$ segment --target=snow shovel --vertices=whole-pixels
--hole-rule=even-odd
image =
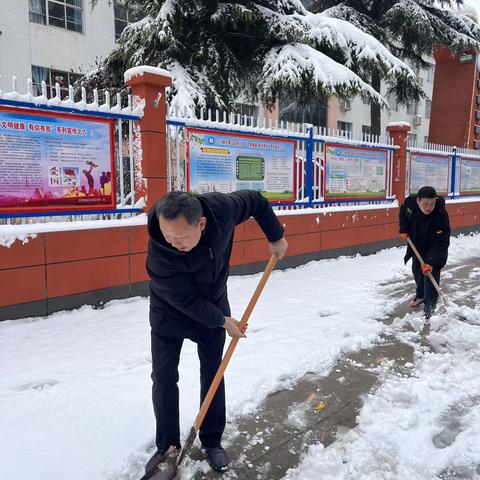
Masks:
[[[213,398],[222,379],[229,362],[240,338],[232,338],[225,354],[203,402],[189,434],[182,448],[176,458],[173,456],[167,457],[166,460],[160,463],[143,476],[140,480],[173,480],[176,478],[178,469],[191,450],[192,446]],[[265,270],[240,321],[240,331],[247,323],[249,318],[278,259],[276,255],[272,254]]]
[[[428,271],[427,276],[437,291],[439,296],[442,300],[445,306],[447,308],[447,304],[443,296],[439,286],[437,282],[430,271],[429,273]],[[425,263],[422,257],[415,246],[410,237],[407,237],[406,239],[410,247],[411,247],[417,258],[421,264],[425,264]]]

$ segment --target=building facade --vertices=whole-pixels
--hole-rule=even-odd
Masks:
[[[85,74],[95,67],[97,61],[109,54],[115,46],[115,42],[126,25],[135,20],[126,0],[99,0],[92,10],[90,0],[0,0],[0,76],[0,89],[10,91],[12,75],[17,78],[19,91],[25,91],[27,79],[33,79],[34,94],[40,94],[42,80],[46,82],[50,97],[56,82],[60,84],[62,96],[66,96],[68,85],[74,83],[81,74]],[[306,110],[282,116],[282,100],[272,113],[264,109],[262,105],[251,105],[240,100],[238,107],[241,115],[266,117],[274,122],[280,120],[312,123],[318,126],[346,132],[355,138],[368,138],[370,131],[370,106],[357,97],[347,102],[332,98],[323,104],[317,103]],[[417,74],[428,98],[406,107],[398,106],[393,96],[387,96],[391,109],[382,111],[382,133],[388,123],[394,121],[407,121],[412,125],[411,140],[420,144],[428,141],[428,135],[434,70],[433,61],[430,68]],[[386,96],[386,88],[381,92]]]
[[[436,49],[435,56],[438,72],[433,93],[434,105],[432,112],[432,121],[430,127],[430,136],[434,142],[449,145],[474,149],[480,149],[480,79],[478,54],[474,51],[463,53],[459,55],[453,55],[445,49]]]
[[[27,79],[32,78],[35,93],[39,93],[41,82],[45,81],[50,89],[57,81],[62,88],[62,95],[65,95],[68,84],[74,82],[80,74],[84,74],[94,68],[97,61],[111,52],[119,35],[125,26],[131,21],[129,9],[122,0],[109,1],[99,0],[93,10],[89,0],[0,0],[0,80],[0,89],[7,91],[11,90],[11,80],[13,75],[17,78],[20,92],[25,90]]]
[[[390,109],[382,109],[381,114],[381,131],[383,135],[386,130],[386,126],[391,122],[405,121],[409,122],[412,128],[408,140],[413,144],[423,145],[429,141],[429,129],[432,105],[432,99],[435,69],[434,60],[430,59],[428,68],[416,71],[417,79],[426,94],[425,98],[406,106],[398,104],[394,96],[387,93],[387,86],[382,84],[381,93],[390,105]],[[355,138],[367,140],[370,133],[370,105],[359,97],[356,97],[350,101],[345,101],[334,98],[329,100],[327,118],[328,128],[347,132]]]

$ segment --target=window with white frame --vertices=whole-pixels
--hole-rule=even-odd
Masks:
[[[387,96],[387,101],[390,107],[391,111],[398,111],[398,102],[395,94],[393,93],[389,93]]]
[[[425,102],[425,118],[430,118],[431,115],[432,101],[427,99]]]
[[[47,88],[47,97],[51,98],[55,96],[55,86],[57,82],[60,87],[61,98],[64,99],[68,96],[68,86],[73,84],[82,76],[79,74],[32,65],[32,74],[33,94],[36,96],[41,95],[41,87],[43,80],[46,84]]]
[[[83,0],[29,0],[29,18],[31,22],[46,25],[54,26],[73,31],[83,33]]]
[[[415,101],[415,102],[407,104],[407,114],[410,115],[416,115],[418,112],[418,102]]]
[[[351,136],[352,134],[353,129],[353,125],[351,122],[337,121],[337,128],[340,132],[341,135],[346,136]]]
[[[369,125],[362,125],[362,140],[365,141],[370,141],[371,139],[371,126]]]
[[[115,40],[117,41],[121,35],[126,26],[130,24],[139,20],[139,19],[136,13],[136,7],[138,2],[135,0],[114,0],[113,4],[114,10],[115,34]]]
[[[259,107],[255,105],[242,103],[237,103],[235,104],[237,111],[237,113],[241,116],[240,120],[240,124],[250,126],[257,126],[256,124],[257,118],[259,114]]]

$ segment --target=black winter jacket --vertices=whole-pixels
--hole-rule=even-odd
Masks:
[[[411,195],[405,199],[400,209],[399,215],[400,233],[408,233],[411,239],[425,262],[435,268],[443,268],[447,262],[450,233],[449,217],[445,207],[445,199],[441,197],[437,197],[436,204],[434,209],[428,216],[422,213],[417,203],[417,199],[416,195]],[[409,245],[404,259],[405,263],[415,255]]]
[[[150,210],[148,220],[149,242],[146,266],[150,279],[150,322],[153,330],[166,334],[174,335],[182,331],[186,332],[201,327],[215,328],[224,325],[224,316],[230,316],[230,310],[227,294],[227,280],[235,226],[253,216],[269,241],[273,242],[282,238],[284,230],[268,202],[258,191],[243,190],[229,194],[213,193],[198,195],[207,221],[200,243],[189,252],[181,252],[166,242],[161,232],[154,207]]]

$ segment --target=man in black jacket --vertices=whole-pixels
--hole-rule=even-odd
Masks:
[[[430,318],[435,308],[438,298],[438,294],[435,288],[427,276],[429,271],[438,284],[440,280],[440,272],[447,262],[450,233],[449,217],[445,207],[445,201],[442,197],[438,197],[434,188],[429,186],[423,186],[416,195],[407,196],[399,211],[400,235],[405,239],[410,238],[422,257],[425,263],[421,264],[409,245],[405,257],[405,264],[412,257],[412,270],[416,284],[416,294],[410,306],[415,308],[423,303],[426,320]]]
[[[284,230],[268,202],[259,192],[246,190],[229,194],[213,193],[199,195],[183,192],[170,192],[159,200],[149,213],[148,226],[150,239],[148,249],[147,268],[150,278],[150,313],[152,357],[153,403],[156,420],[156,442],[157,450],[146,466],[147,472],[161,461],[170,447],[180,448],[178,373],[179,356],[184,339],[189,339],[196,343],[200,362],[201,402],[205,396],[221,362],[226,332],[232,337],[244,337],[246,333],[239,328],[239,322],[231,316],[227,293],[227,281],[235,226],[253,216],[270,243],[270,249],[280,260],[284,256],[288,245],[284,237]],[[228,457],[220,442],[225,425],[225,391],[223,379],[200,428],[199,438],[206,451],[209,463],[216,471],[224,471],[228,466]]]

